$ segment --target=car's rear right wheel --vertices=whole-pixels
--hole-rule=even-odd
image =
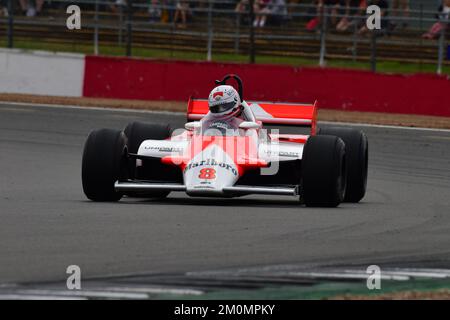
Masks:
[[[344,143],[340,138],[333,136],[311,136],[307,141],[304,148],[301,166],[302,173],[301,190],[301,200],[306,206],[313,207],[337,207],[343,200],[345,195],[346,181],[345,147]]]
[[[347,168],[347,183],[345,199],[346,202],[358,203],[365,195],[367,186],[368,168],[368,140],[366,136],[362,131],[351,128],[332,127],[330,128],[321,128],[319,134],[322,135],[332,135],[341,138],[345,144]]]

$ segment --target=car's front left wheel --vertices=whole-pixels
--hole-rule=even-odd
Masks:
[[[301,195],[301,201],[305,203],[307,207],[336,207],[343,201],[345,193],[346,181],[345,147],[344,143],[340,138],[333,136],[310,136],[305,145],[301,167],[302,172]]]

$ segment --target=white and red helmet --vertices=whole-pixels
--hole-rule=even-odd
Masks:
[[[220,85],[212,90],[209,96],[208,100],[208,104],[211,115],[219,117],[226,116],[233,116],[238,114],[241,110],[241,102],[240,97],[237,91],[232,86],[228,85]]]

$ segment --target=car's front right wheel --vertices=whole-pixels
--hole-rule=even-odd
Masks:
[[[116,181],[124,177],[126,170],[126,137],[123,132],[109,129],[93,130],[89,135],[85,144],[82,160],[82,184],[85,195],[90,199],[94,201],[117,201],[122,198],[122,194],[115,191],[114,185]]]
[[[321,128],[319,134],[320,135],[332,135],[341,138],[345,144],[347,168],[347,183],[345,199],[346,202],[358,203],[365,195],[367,186],[368,166],[368,141],[366,136],[362,131],[351,128],[332,127],[330,128]]]

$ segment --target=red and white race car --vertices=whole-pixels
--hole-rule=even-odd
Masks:
[[[311,105],[303,104],[259,102],[247,102],[242,99],[242,83],[238,76],[228,75],[216,84],[224,84],[231,78],[237,81],[243,109],[242,115],[244,119],[237,130],[203,130],[201,121],[208,111],[208,100],[190,99],[188,103],[187,122],[184,129],[171,130],[168,125],[134,122],[128,125],[124,131],[104,129],[92,131],[85,144],[82,163],[82,182],[85,195],[93,201],[117,201],[125,195],[131,197],[166,197],[171,191],[180,191],[194,197],[232,197],[253,194],[297,196],[300,202],[310,206],[336,207],[343,201],[358,202],[364,197],[366,190],[368,163],[368,140],[363,132],[349,128],[326,128],[319,130],[316,126],[317,103]],[[308,135],[282,134],[265,130],[264,124],[287,126],[309,127]]]

